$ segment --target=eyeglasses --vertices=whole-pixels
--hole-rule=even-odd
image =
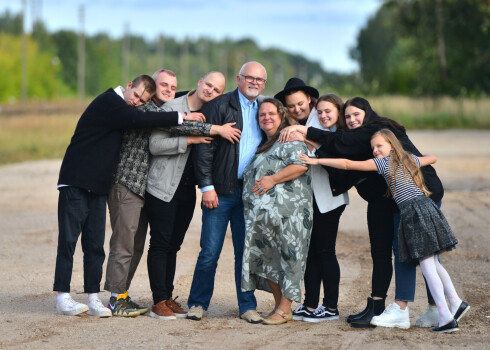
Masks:
[[[266,79],[254,77],[246,75],[240,74],[246,81],[246,82],[250,83],[254,83],[254,80],[257,84],[261,85],[265,84],[267,80]]]

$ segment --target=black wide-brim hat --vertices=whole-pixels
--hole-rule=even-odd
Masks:
[[[279,100],[285,105],[285,96],[291,91],[302,91],[311,97],[318,98],[319,94],[318,90],[312,87],[306,85],[303,80],[298,78],[294,77],[288,80],[283,90],[278,93],[273,97]]]

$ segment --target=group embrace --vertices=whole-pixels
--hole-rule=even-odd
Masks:
[[[420,266],[427,283],[429,307],[425,315],[417,319],[416,326],[431,327],[434,332],[451,332],[458,329],[458,321],[471,308],[458,295],[438,255],[455,247],[457,241],[439,208],[443,195],[443,187],[433,167],[436,157],[422,155],[409,139],[403,126],[374,112],[366,99],[356,97],[344,102],[335,94],[321,94],[298,78],[289,78],[283,90],[270,99],[261,95],[267,81],[266,69],[257,61],[243,64],[236,78],[238,88],[225,94],[225,78],[220,72],[210,72],[198,81],[197,88],[176,98],[177,78],[172,71],[161,69],[152,76],[140,75],[124,88],[109,89],[94,100],[81,116],[62,163],[59,180],[59,233],[54,288],[57,293],[57,311],[63,314],[76,315],[84,312],[99,317],[135,317],[150,310],[130,299],[128,290],[142,255],[149,224],[148,274],[153,298],[150,316],[163,320],[182,318],[201,320],[209,306],[213,294],[216,269],[227,229],[230,224],[235,260],[235,279],[239,317],[249,322],[277,325],[297,320],[317,322],[340,319],[338,309],[340,269],[335,250],[340,217],[349,203],[348,190],[353,186],[368,204],[367,218],[373,266],[371,295],[364,310],[346,317],[352,327],[363,328],[376,326],[410,328],[408,302],[414,301],[416,265]],[[201,245],[185,310],[173,295],[177,255],[191,221],[196,200],[196,183],[202,193],[202,216]],[[74,251],[80,232],[84,259],[84,292],[89,294],[87,305],[77,302],[69,295]],[[104,288],[112,294],[106,308],[99,299],[104,250],[106,202],[109,208],[112,233]],[[260,315],[257,311],[255,288],[271,292],[276,306]],[[393,271],[392,252],[395,260],[395,301],[385,308],[385,302]],[[320,304],[321,284],[325,294]],[[292,302],[300,303],[293,312]],[[305,298],[301,303],[304,280]]]

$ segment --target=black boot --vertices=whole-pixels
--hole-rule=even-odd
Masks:
[[[385,309],[385,299],[374,300],[373,298],[372,303],[372,308],[369,309],[363,316],[353,319],[350,323],[352,327],[357,328],[365,328],[376,327],[372,325],[371,326],[370,322],[373,317],[376,316],[380,315]]]
[[[349,315],[347,318],[347,323],[351,323],[353,319],[361,317],[370,309],[372,309],[373,299],[370,297],[367,298],[367,303],[366,308],[362,311],[358,313]]]

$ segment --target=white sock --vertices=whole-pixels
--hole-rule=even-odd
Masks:
[[[94,301],[95,300],[99,298],[98,295],[98,293],[88,293],[88,302]]]
[[[111,293],[112,298],[113,297],[116,297],[117,298],[119,294],[117,293]]]
[[[444,287],[441,279],[437,272],[436,263],[436,258],[434,255],[419,261],[422,272],[425,277],[431,293],[437,306],[439,315],[439,327],[448,323],[453,319],[453,315],[449,311],[444,294]]]
[[[436,267],[438,275],[439,275],[444,287],[444,292],[448,300],[449,300],[451,313],[454,315],[460,306],[462,301],[459,297],[455,289],[451,279],[449,275],[445,269],[436,258]]]
[[[58,292],[57,297],[57,302],[60,303],[64,300],[63,299],[67,298],[71,298],[70,294],[68,293],[62,292]]]

